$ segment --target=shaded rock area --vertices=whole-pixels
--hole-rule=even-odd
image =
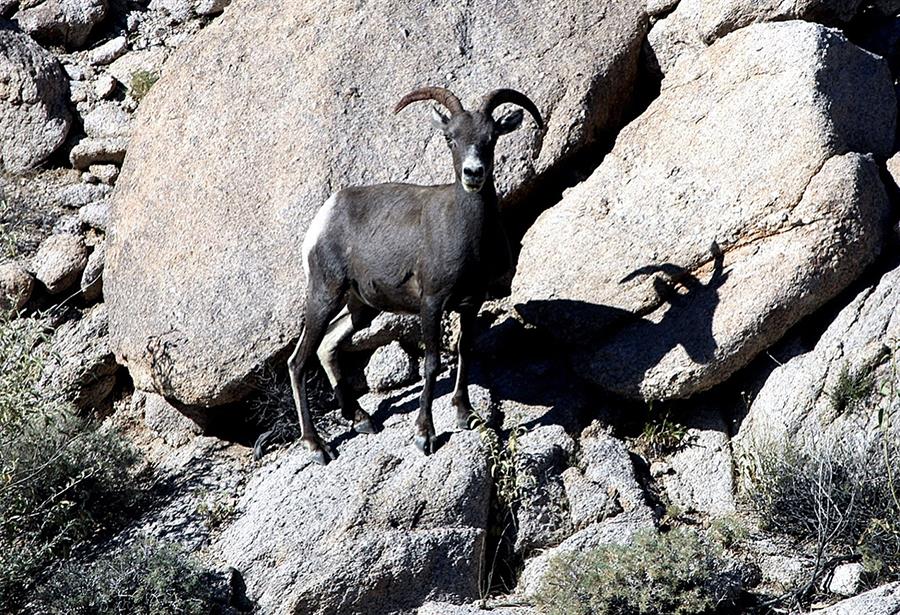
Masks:
[[[394,341],[374,351],[365,369],[366,380],[370,391],[384,391],[399,387],[409,383],[417,374],[414,359],[403,348],[398,342]]]
[[[522,314],[567,344],[586,349],[574,357],[573,367],[589,380],[617,394],[645,400],[684,398],[720,383],[781,336],[791,326],[846,287],[880,251],[888,214],[886,195],[870,153],[886,158],[893,144],[896,102],[885,63],[847,42],[837,31],[797,21],[749,26],[709,47],[696,61],[663,81],[661,94],[640,118],[625,128],[596,172],[541,216],[525,237],[512,292]]]
[[[542,137],[529,125],[501,141],[497,153],[497,184],[500,192],[513,198],[618,126],[633,88],[646,21],[642,2],[579,2],[556,5],[523,0],[499,13],[492,2],[477,2],[460,11],[382,3],[295,4],[285,7],[254,0],[231,5],[220,18],[174,55],[144,104],[118,185],[107,263],[106,291],[112,315],[111,328],[118,359],[127,365],[138,387],[152,389],[189,406],[213,406],[233,401],[248,393],[247,376],[285,348],[300,332],[304,289],[300,245],[312,215],[332,191],[347,185],[393,180],[427,183],[449,180],[450,165],[442,138],[428,123],[425,105],[394,119],[389,110],[404,93],[424,83],[448,84],[469,105],[500,84],[527,92],[548,120]],[[175,123],[184,138],[174,142],[166,137]],[[222,156],[236,141],[242,143],[240,155]],[[328,134],[329,147],[322,149],[322,134]],[[139,257],[152,248],[154,260]],[[229,68],[209,72],[210,64]]]

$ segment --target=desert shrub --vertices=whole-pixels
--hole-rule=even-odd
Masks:
[[[131,78],[130,92],[133,99],[139,101],[144,98],[159,78],[159,75],[153,72],[145,70],[138,70],[132,73]]]
[[[844,363],[829,394],[829,398],[833,409],[838,415],[843,414],[846,410],[851,409],[865,401],[873,391],[875,383],[874,376],[871,367],[865,366],[852,371],[848,363]]]
[[[900,578],[900,506],[891,486],[891,476],[895,475],[900,464],[895,456],[882,454],[880,449],[862,451],[845,444],[821,442],[817,444],[787,446],[770,444],[756,447],[756,461],[749,487],[742,495],[760,519],[764,528],[793,537],[808,544],[813,549],[817,564],[812,577],[817,577],[826,570],[830,559],[851,557],[862,561],[873,582]],[[811,578],[808,589],[814,585],[816,578]]]
[[[606,545],[584,553],[573,553],[555,558],[551,563],[544,585],[535,599],[543,611],[549,615],[688,615],[712,612],[732,598],[740,582],[734,566],[725,556],[721,547],[687,528],[677,528],[664,534],[651,530],[638,531],[631,543]]]
[[[136,492],[131,470],[136,460],[135,453],[114,433],[94,429],[88,422],[74,415],[66,404],[39,391],[36,385],[42,370],[41,352],[36,351],[46,335],[39,321],[26,318],[0,320],[0,603],[14,609],[27,594],[37,573],[55,559],[67,555],[73,547],[118,522],[124,510],[132,504]]]
[[[154,615],[205,615],[215,611],[215,580],[205,572],[195,559],[178,546],[146,539],[115,551],[86,566],[75,562],[66,564],[38,589],[30,608],[39,615],[127,615],[141,614]]]

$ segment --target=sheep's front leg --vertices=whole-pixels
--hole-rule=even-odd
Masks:
[[[457,426],[461,429],[467,429],[469,425],[469,419],[473,412],[468,393],[468,363],[471,349],[476,310],[472,309],[467,309],[460,312],[460,327],[459,338],[457,342],[457,351],[458,357],[455,389],[452,398],[452,402],[457,411]]]
[[[415,424],[415,445],[426,455],[433,452],[435,433],[432,416],[432,405],[435,383],[440,367],[441,316],[443,309],[443,301],[433,297],[425,297],[421,309],[421,326],[425,348],[424,377],[423,389],[420,400],[420,409]]]

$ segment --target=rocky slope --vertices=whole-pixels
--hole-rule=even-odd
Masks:
[[[773,444],[796,452],[838,440],[851,453],[900,470],[898,347],[898,244],[897,70],[900,65],[900,6],[852,2],[515,2],[503,8],[478,0],[452,9],[413,2],[266,3],[259,0],[57,0],[0,2],[0,304],[18,318],[43,318],[53,334],[39,350],[45,359],[40,384],[127,435],[141,451],[154,479],[154,500],[114,535],[80,554],[85,561],[143,535],[182,544],[228,581],[225,612],[373,614],[542,613],[549,608],[542,597],[567,562],[590,553],[617,553],[644,538],[684,528],[723,545],[729,559],[712,583],[728,588],[720,612],[765,612],[764,604],[829,613],[890,613],[900,608],[893,563],[873,572],[871,554],[848,546],[817,558],[815,544],[778,529],[758,503]],[[435,409],[439,448],[427,458],[410,445],[421,352],[415,319],[384,316],[355,336],[347,360],[363,404],[384,428],[374,436],[349,433],[317,376],[313,411],[339,456],[326,467],[315,466],[297,442],[283,355],[300,333],[304,282],[299,244],[319,204],[337,187],[387,180],[438,182],[449,179],[450,164],[422,106],[395,118],[389,111],[403,93],[426,82],[451,87],[471,106],[488,89],[513,86],[533,97],[548,124],[543,133],[526,126],[497,147],[498,184],[510,224],[530,227],[522,239],[511,297],[488,304],[479,316],[470,396],[480,417],[470,432],[452,423],[452,369],[441,372]],[[248,444],[272,427],[274,451],[254,462]],[[452,358],[454,323],[446,321],[446,361]],[[891,520],[872,515],[864,537]]]

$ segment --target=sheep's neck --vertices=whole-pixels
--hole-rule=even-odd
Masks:
[[[461,205],[478,206],[484,207],[485,211],[492,212],[497,210],[498,204],[498,199],[494,183],[492,178],[488,178],[485,182],[481,190],[477,192],[467,192],[460,181],[455,182],[456,201]]]

